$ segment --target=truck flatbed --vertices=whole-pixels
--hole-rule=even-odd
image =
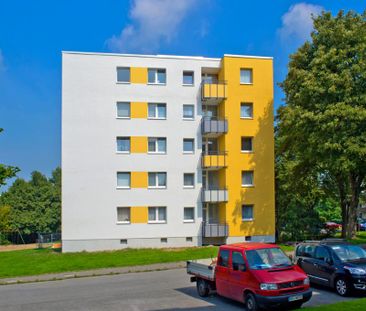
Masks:
[[[200,261],[187,261],[187,273],[206,280],[213,281],[215,280],[215,265],[211,264],[212,260],[202,260]]]

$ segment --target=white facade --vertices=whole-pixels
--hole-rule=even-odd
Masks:
[[[201,113],[200,96],[201,68],[220,68],[220,59],[185,57],[124,55],[64,52],[62,56],[62,239],[64,252],[115,249],[127,247],[149,247],[194,246],[201,245],[201,234],[202,210],[200,194],[202,183],[202,175],[200,167],[201,149],[202,144],[200,130]],[[129,119],[116,119],[116,102],[131,102],[158,102],[167,104],[167,120]],[[140,153],[120,154],[116,152],[116,139],[120,136],[167,137],[167,153],[162,155]],[[132,206],[167,206],[167,221],[163,224],[140,223],[122,224],[117,223],[117,207],[129,207]],[[117,189],[116,172],[167,172],[167,189],[132,188],[128,189]],[[166,68],[166,85],[130,84],[117,83],[116,67]],[[195,138],[195,154],[183,154],[183,138]],[[195,173],[195,187],[191,189],[183,189],[183,173]],[[194,86],[182,86],[182,76],[184,70],[194,71]],[[194,120],[183,120],[183,104],[194,105],[195,115]],[[195,219],[193,223],[184,223],[183,218],[184,207],[194,207]]]

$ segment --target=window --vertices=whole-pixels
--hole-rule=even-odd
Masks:
[[[186,237],[186,242],[193,242],[193,237]]]
[[[130,118],[130,103],[128,102],[118,102],[117,105],[117,118]]]
[[[251,137],[242,137],[241,140],[241,151],[244,152],[252,152],[253,150],[253,138]]]
[[[248,242],[252,241],[252,236],[245,236],[245,241]]]
[[[319,260],[321,260],[326,262],[330,262],[330,255],[328,251],[325,247],[321,246],[317,246],[315,250],[315,258]]]
[[[246,270],[245,263],[242,253],[235,251],[233,251],[232,254],[232,267],[234,271],[244,271]]]
[[[253,205],[242,205],[242,220],[245,221],[250,221],[254,219],[253,214]]]
[[[190,119],[190,120],[194,119],[194,105],[183,105],[183,119]]]
[[[253,186],[254,172],[252,171],[242,171],[242,186]]]
[[[167,176],[166,172],[159,172],[155,173],[148,173],[148,187],[151,188],[166,188],[166,182]]]
[[[127,239],[121,239],[120,242],[120,244],[128,244],[128,243]]]
[[[166,238],[161,238],[161,243],[167,243],[168,241],[168,239]]]
[[[194,208],[192,207],[185,207],[184,210],[184,222],[194,222]]]
[[[130,188],[130,172],[118,172],[117,175],[117,187],[120,188]]]
[[[183,71],[183,85],[193,85],[194,83],[194,72],[192,71]]]
[[[117,70],[117,82],[129,83],[130,81],[130,68],[126,67],[118,67]]]
[[[124,153],[129,153],[130,151],[130,137],[117,137],[117,152]]]
[[[183,152],[186,153],[194,153],[194,139],[183,139]]]
[[[252,74],[252,69],[240,69],[240,83],[243,84],[251,84],[253,83]]]
[[[240,116],[242,118],[252,119],[253,117],[253,104],[251,103],[241,103],[241,107]]]
[[[194,188],[194,174],[192,173],[184,173],[184,188]]]
[[[130,223],[130,208],[128,207],[117,207],[117,222],[120,223]]]
[[[149,207],[148,210],[148,222],[151,223],[166,223],[166,207]]]
[[[148,103],[148,118],[153,119],[166,119],[166,104],[164,103]]]
[[[229,250],[221,250],[219,254],[218,259],[217,265],[220,266],[224,267],[228,267],[229,261]]]
[[[148,69],[148,83],[153,84],[165,84],[166,82],[166,70],[164,69]]]
[[[314,255],[315,249],[315,245],[307,245],[301,244],[303,245],[299,245],[296,249],[296,256],[299,256],[312,258]]]
[[[166,153],[166,138],[149,137],[148,140],[148,152],[151,153]]]

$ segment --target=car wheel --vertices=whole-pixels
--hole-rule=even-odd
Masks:
[[[255,297],[252,293],[247,293],[245,297],[245,306],[247,311],[257,311],[259,310]]]
[[[347,282],[345,278],[337,278],[335,282],[335,287],[337,294],[339,294],[341,296],[346,296],[349,294],[350,290],[350,286],[348,282]]]
[[[207,297],[209,293],[209,289],[208,285],[206,281],[202,279],[198,279],[196,284],[197,288],[197,291],[200,297]]]

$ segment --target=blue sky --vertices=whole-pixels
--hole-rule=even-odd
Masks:
[[[53,1],[46,0],[28,1],[0,1],[0,127],[5,129],[0,136],[0,163],[15,165],[21,168],[20,177],[29,178],[30,172],[38,170],[48,175],[61,161],[61,50],[106,52],[193,55],[220,57],[225,53],[270,56],[274,56],[276,84],[285,78],[288,55],[307,39],[312,28],[311,14],[317,14],[322,10],[331,11],[334,15],[341,9],[361,12],[366,9],[366,0],[311,1],[265,0],[260,1],[238,0],[147,0]],[[281,106],[283,94],[277,86],[275,92],[275,107]]]

